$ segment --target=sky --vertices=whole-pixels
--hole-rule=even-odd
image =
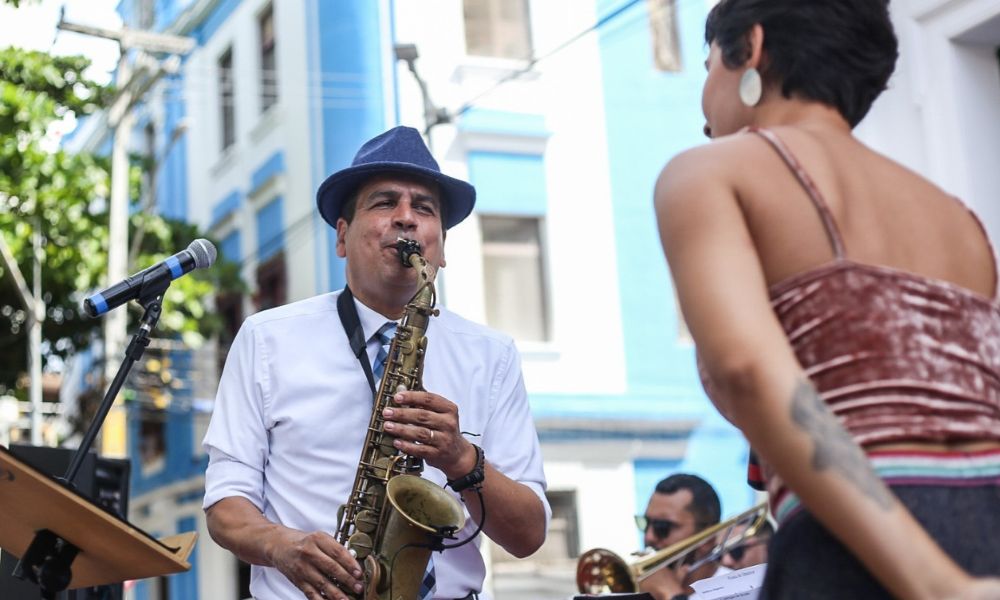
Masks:
[[[118,57],[117,42],[66,31],[59,32],[56,28],[61,7],[66,6],[65,19],[72,22],[109,28],[121,27],[121,21],[115,9],[120,0],[21,0],[21,7],[16,9],[4,2],[0,2],[0,47],[14,46],[27,49],[45,51],[58,55],[85,55],[94,62],[87,75],[98,83],[108,83]]]

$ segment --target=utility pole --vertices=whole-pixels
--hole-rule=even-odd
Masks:
[[[163,75],[177,72],[179,65],[178,55],[188,54],[195,46],[197,41],[192,38],[124,28],[110,29],[68,22],[60,15],[58,29],[119,41],[120,53],[116,81],[119,92],[108,111],[108,124],[113,130],[111,187],[109,210],[108,284],[127,278],[128,244],[129,174],[128,150],[134,121],[131,109]],[[105,381],[110,382],[116,374],[127,335],[127,312],[123,310],[107,312],[104,325],[104,365]],[[102,436],[102,454],[123,457],[126,453],[125,441],[126,424],[124,408],[118,400],[107,416],[104,430],[108,435]],[[138,51],[134,73],[129,60],[129,52],[132,48]],[[171,54],[169,58],[159,61],[149,56],[146,52]]]
[[[129,172],[128,150],[134,118],[130,109],[133,99],[128,88],[131,76],[127,48],[122,45],[116,80],[122,94],[112,107],[108,125],[114,128],[111,164],[111,182],[109,212],[108,284],[123,280],[127,275],[126,269],[128,236]],[[119,355],[125,344],[127,324],[127,310],[109,311],[104,320],[104,385],[113,380],[119,363]],[[109,447],[113,446],[124,446],[124,443],[114,443],[114,440],[124,440],[125,414],[116,398],[115,406],[107,417],[106,422],[113,434],[101,438],[104,453],[114,456],[124,456],[127,452],[125,447]],[[115,108],[119,108],[119,114],[114,114]]]

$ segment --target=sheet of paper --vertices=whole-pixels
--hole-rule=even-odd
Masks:
[[[701,600],[756,600],[766,572],[766,564],[761,564],[694,582],[690,585],[697,593]]]

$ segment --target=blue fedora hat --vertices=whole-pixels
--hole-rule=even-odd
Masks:
[[[442,201],[446,204],[444,228],[450,228],[462,221],[470,214],[474,206],[476,194],[475,189],[471,184],[443,174],[417,130],[410,127],[398,126],[379,135],[364,144],[356,154],[351,166],[334,173],[322,183],[317,192],[317,206],[325,221],[335,228],[343,206],[364,182],[373,176],[384,173],[399,173],[419,176],[434,181],[439,185],[442,195]]]

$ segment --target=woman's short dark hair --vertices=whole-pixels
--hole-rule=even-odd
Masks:
[[[747,34],[755,24],[761,24],[764,32],[765,63],[761,64],[761,74],[766,84],[780,84],[782,93],[786,98],[797,97],[820,102],[836,108],[852,127],[856,126],[868,112],[873,102],[885,89],[898,57],[898,45],[888,10],[888,0],[722,0],[710,11],[706,24],[705,37],[708,44],[715,42],[720,48],[724,64],[730,68],[738,68],[749,58],[750,48]]]

